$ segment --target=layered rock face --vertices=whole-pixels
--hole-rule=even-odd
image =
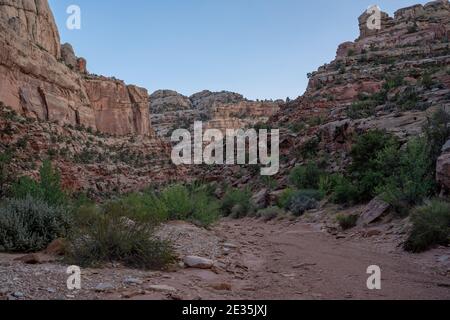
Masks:
[[[36,178],[43,159],[50,158],[61,173],[64,187],[73,191],[83,191],[99,197],[114,192],[127,192],[141,189],[153,183],[165,183],[173,176],[182,177],[182,168],[175,168],[170,163],[170,145],[155,137],[150,125],[147,90],[126,84],[116,79],[92,75],[87,72],[85,59],[77,57],[70,43],[61,45],[53,17],[46,0],[0,0],[0,154],[7,153],[13,157],[6,171],[14,177],[25,175]]]
[[[152,126],[160,136],[168,136],[176,129],[191,129],[195,121],[203,121],[205,129],[218,129],[224,132],[227,129],[238,129],[252,126],[258,123],[263,123],[267,122],[269,118],[277,112],[284,101],[249,101],[239,94],[225,91],[219,92],[203,91],[195,94],[189,97],[184,96],[174,91],[166,90],[161,90],[154,93],[150,96],[150,105],[152,122]]]
[[[135,134],[150,135],[149,110],[145,106],[149,97],[145,90],[108,78],[87,76],[86,60],[76,57],[73,49],[68,43],[61,46],[58,31],[47,0],[0,0],[0,100],[20,114],[37,119],[57,122],[62,125],[67,124],[88,127],[108,134],[119,135]]]
[[[285,128],[282,141],[283,152],[287,161],[284,165],[287,170],[297,163],[305,160],[301,152],[313,144],[329,156],[330,170],[338,171],[349,162],[348,154],[355,137],[362,132],[372,129],[383,129],[395,134],[404,140],[421,134],[428,117],[440,108],[450,113],[450,3],[446,0],[431,2],[425,5],[418,5],[398,10],[392,18],[383,12],[380,30],[369,30],[368,25],[369,15],[365,13],[359,18],[360,34],[359,38],[353,42],[346,42],[339,46],[335,60],[323,66],[309,75],[309,84],[305,94],[296,100],[287,104],[271,120],[272,126]]]
[[[21,39],[27,40],[37,45],[58,59],[60,56],[60,42],[59,33],[56,26],[55,21],[48,4],[47,0],[0,0],[0,20],[6,23],[8,27],[14,31]]]

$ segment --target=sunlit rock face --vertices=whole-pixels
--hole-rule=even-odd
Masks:
[[[123,82],[108,78],[88,75],[85,58],[77,58],[70,43],[61,46],[58,30],[47,0],[0,0],[0,100],[17,112],[28,117],[70,125],[88,127],[106,133],[116,135],[126,135],[131,134],[148,135],[152,133],[147,105],[148,97],[146,90],[132,86],[126,86]]]

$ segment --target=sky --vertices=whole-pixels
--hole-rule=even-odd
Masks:
[[[359,34],[357,17],[371,5],[377,4],[391,16],[397,9],[428,1],[411,0],[211,0],[49,0],[59,28],[62,43],[67,42],[72,44],[77,55],[87,59],[89,72],[115,77],[146,88],[151,92],[161,89],[173,89],[187,96],[206,89],[213,91],[227,90],[240,93],[250,99],[276,99],[295,98],[303,93],[307,85],[307,73],[334,59],[337,47],[342,42],[355,40]],[[81,30],[70,30],[65,26],[69,15],[65,12],[70,5],[78,5],[81,9]]]

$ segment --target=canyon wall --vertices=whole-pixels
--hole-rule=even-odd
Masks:
[[[71,46],[67,44],[61,45],[58,31],[52,13],[46,0],[0,0],[0,100],[17,112],[31,118],[56,122],[62,125],[67,124],[86,127],[113,135],[124,135],[133,134],[148,135],[152,134],[147,106],[148,96],[146,90],[132,86],[126,86],[123,82],[104,77],[88,76],[86,68],[86,60],[76,57]]]
[[[163,137],[167,137],[176,129],[191,129],[195,121],[202,121],[204,124],[204,129],[218,129],[224,132],[228,129],[238,129],[250,127],[259,124],[266,123],[280,108],[284,101],[253,101],[245,99],[242,95],[235,93],[225,91],[219,92],[203,91],[195,94],[189,97],[184,96],[174,91],[168,90],[162,90],[154,92],[150,97],[150,103],[152,126],[158,134]]]
[[[367,27],[368,13],[362,14],[359,19],[360,36],[354,42],[345,42],[339,46],[335,60],[322,66],[316,71],[309,74],[309,84],[305,94],[296,100],[285,105],[271,120],[272,125],[286,129],[282,140],[286,171],[297,162],[306,160],[302,151],[313,145],[326,153],[331,171],[338,171],[350,161],[348,154],[355,137],[359,134],[370,129],[382,129],[393,133],[405,141],[409,138],[420,135],[429,118],[438,110],[450,111],[450,3],[446,0],[441,0],[397,10],[393,18],[382,12],[381,30],[371,30]],[[449,168],[448,156],[440,158],[437,174],[444,186],[449,187],[448,172],[438,172]]]

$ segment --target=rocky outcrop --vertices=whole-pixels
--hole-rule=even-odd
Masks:
[[[439,109],[450,111],[450,2],[441,0],[398,10],[392,18],[383,12],[381,30],[371,30],[366,26],[369,16],[366,12],[359,18],[360,36],[355,41],[342,43],[337,50],[336,59],[309,74],[309,83],[305,94],[296,100],[286,104],[270,121],[272,126],[282,128],[282,153],[287,160],[284,166],[287,172],[295,163],[304,161],[302,150],[311,146],[327,154],[331,171],[338,171],[349,162],[348,154],[355,137],[361,133],[373,129],[382,129],[394,133],[404,141],[410,138],[421,134],[428,117]],[[300,150],[294,154],[291,150]]]
[[[94,114],[96,128],[101,132],[111,133],[117,135],[126,135],[130,134],[145,135],[150,135],[150,119],[148,105],[148,94],[146,89],[141,88],[134,86],[128,86],[122,81],[99,77],[89,77],[84,81],[88,98],[89,98]]]
[[[227,129],[238,129],[252,126],[258,123],[264,123],[279,110],[280,106],[285,101],[251,101],[246,99],[240,94],[224,91],[220,92],[203,91],[195,94],[189,97],[184,96],[174,91],[168,90],[162,90],[154,92],[150,97],[150,103],[152,126],[160,136],[167,137],[174,129],[191,129],[195,121],[203,121],[206,129],[218,129],[224,131]]]
[[[20,38],[32,42],[50,54],[57,59],[60,57],[60,39],[53,15],[48,4],[47,0],[0,0],[0,20],[7,25],[8,32],[14,32]]]
[[[140,134],[148,136],[152,133],[147,105],[148,95],[145,90],[132,86],[127,86],[122,82],[110,78],[87,76],[86,60],[76,57],[71,44],[61,45],[55,21],[46,0],[0,0],[0,100],[17,112],[31,118],[56,122],[62,125],[67,124],[86,127],[106,133],[116,135]]]
[[[153,183],[165,183],[174,176],[182,176],[182,168],[174,168],[170,163],[170,145],[154,137],[150,122],[147,90],[110,78],[88,74],[86,60],[77,56],[70,44],[61,44],[53,17],[46,0],[0,0],[0,153],[8,152],[12,158],[7,171],[16,178],[25,175],[36,178],[43,159],[51,158],[54,166],[60,170],[64,189],[87,192],[94,197],[102,197],[114,192],[129,192],[144,188]]]

